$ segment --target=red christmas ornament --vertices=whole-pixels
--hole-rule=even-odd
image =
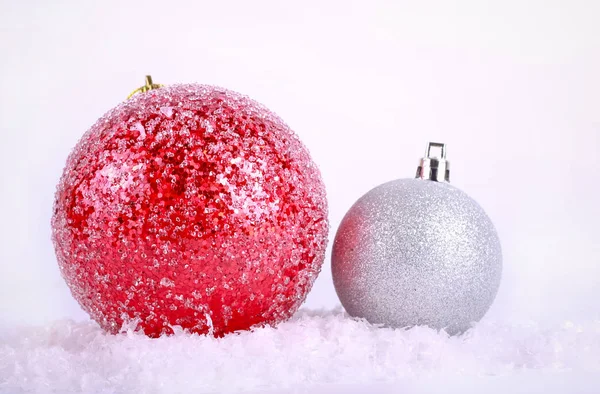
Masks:
[[[171,326],[178,325],[193,332],[220,335],[262,324],[275,324],[291,316],[304,300],[322,266],[327,240],[327,209],[324,186],[317,168],[297,136],[273,113],[249,98],[221,88],[194,84],[169,86],[158,89],[150,81],[142,91],[104,115],[80,140],[69,157],[57,190],[52,221],[53,239],[60,269],[75,298],[86,312],[106,330],[115,334],[124,321],[138,319],[138,325],[149,337],[172,332]]]

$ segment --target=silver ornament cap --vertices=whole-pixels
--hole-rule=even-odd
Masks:
[[[502,269],[502,256],[499,238],[492,222],[477,202],[465,193],[449,184],[449,165],[444,144],[430,143],[417,171],[417,178],[395,180],[376,187],[360,198],[351,208],[342,220],[334,241],[332,256],[332,271],[335,288],[342,304],[350,315],[366,319],[371,323],[394,327],[407,327],[425,325],[454,334],[462,333],[483,317],[493,302],[500,284]],[[435,147],[439,154],[432,152]]]
[[[425,155],[421,160],[417,169],[416,178],[426,180],[430,180],[440,182],[450,182],[450,168],[449,163],[446,159],[446,146],[442,143],[430,142],[427,147]],[[432,148],[440,148],[440,154],[439,156],[432,154]]]

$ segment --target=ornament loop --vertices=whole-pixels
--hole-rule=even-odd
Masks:
[[[446,158],[446,151],[445,144],[443,143],[430,142],[427,148],[425,157],[430,159],[431,155],[431,148],[433,147],[440,148],[441,152],[441,158],[444,159]]]
[[[145,93],[151,90],[160,88],[165,86],[161,84],[157,84],[153,83],[152,78],[149,74],[145,78],[145,85],[136,89],[128,95],[127,99],[131,98],[133,96],[138,93]]]
[[[446,159],[446,147],[444,143],[430,142],[427,147],[425,157],[421,159],[416,174],[415,178],[440,182],[450,182],[449,171],[449,163]],[[440,148],[440,155],[432,156],[432,147],[436,148]]]

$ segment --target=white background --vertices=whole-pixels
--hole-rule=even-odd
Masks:
[[[150,72],[158,83],[198,82],[219,85],[250,95],[280,115],[299,134],[320,167],[328,188],[332,240],[342,216],[356,199],[376,185],[395,178],[411,177],[428,140],[447,142],[453,182],[480,202],[497,226],[504,249],[504,274],[500,292],[487,318],[501,320],[540,321],[587,320],[600,317],[600,159],[600,1],[316,1],[94,1],[0,1],[0,322],[11,324],[37,324],[61,318],[86,319],[59,274],[50,237],[50,219],[54,190],[70,149],[99,116],[124,99]],[[305,307],[330,309],[339,303],[332,284],[329,257]]]

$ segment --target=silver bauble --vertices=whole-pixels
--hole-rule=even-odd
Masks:
[[[335,237],[332,256],[332,272],[336,291],[347,312],[352,316],[366,318],[369,322],[394,327],[408,327],[416,325],[426,325],[438,329],[444,329],[450,334],[462,333],[483,317],[495,298],[501,280],[502,260],[500,241],[492,222],[479,205],[465,193],[447,183],[430,180],[438,177],[436,160],[424,163],[427,174],[419,179],[401,179],[378,186],[359,199],[344,217]],[[447,166],[440,169],[439,179],[448,178]]]

